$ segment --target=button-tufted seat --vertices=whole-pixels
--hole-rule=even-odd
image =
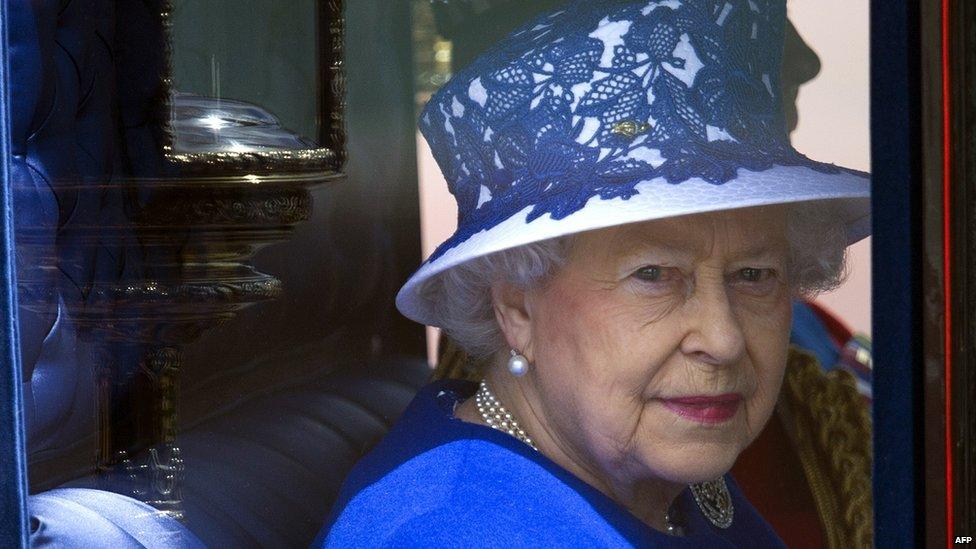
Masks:
[[[133,276],[140,262],[108,246],[78,247],[80,228],[93,220],[114,221],[125,231],[126,200],[116,188],[101,185],[124,177],[152,174],[160,152],[146,100],[159,93],[161,56],[146,56],[139,41],[158,39],[159,0],[116,2],[112,0],[37,0],[7,3],[10,18],[13,168],[22,306],[20,310],[31,485],[32,545],[189,547],[202,542],[215,547],[306,545],[318,531],[347,470],[387,429],[431,373],[422,358],[384,357],[365,363],[369,348],[362,337],[345,342],[353,349],[347,361],[306,358],[301,371],[314,374],[294,378],[289,360],[279,360],[241,390],[213,405],[188,383],[179,442],[185,466],[183,524],[152,514],[144,504],[112,492],[106,482],[86,477],[93,456],[95,386],[92,351],[66,313],[65,302],[84,302],[90,282],[100,276]],[[387,311],[369,291],[377,286],[394,288],[390,272],[360,265],[360,256],[341,257],[352,276],[367,280],[357,316]],[[372,257],[393,257],[383,226],[361,224],[358,246]],[[50,257],[58,257],[58,269],[39,269]],[[80,183],[92,191],[80,193],[71,187]],[[326,210],[341,210],[341,201]]]

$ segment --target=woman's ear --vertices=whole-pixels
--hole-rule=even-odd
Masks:
[[[500,281],[492,284],[491,289],[493,309],[495,313],[496,320],[510,347],[515,348],[524,354],[528,352],[532,340],[531,325],[531,310],[529,306],[526,292],[509,283]]]

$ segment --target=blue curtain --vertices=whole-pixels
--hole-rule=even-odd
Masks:
[[[21,376],[16,297],[16,286],[13,248],[14,244],[11,199],[9,160],[10,143],[9,120],[7,16],[7,2],[0,2],[0,321],[4,322],[0,330],[0,547],[27,547],[26,476],[26,460],[21,389]]]

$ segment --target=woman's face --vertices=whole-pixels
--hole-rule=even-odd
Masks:
[[[791,323],[791,293],[787,277],[788,245],[785,207],[763,207],[673,218],[592,231],[578,236],[566,265],[543,287],[526,293],[528,355],[534,363],[528,380],[537,401],[532,404],[561,448],[593,470],[626,482],[652,477],[683,484],[717,478],[730,469],[738,455],[760,432],[772,413],[784,374]]]

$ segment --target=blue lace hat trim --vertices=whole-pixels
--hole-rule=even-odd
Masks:
[[[583,208],[590,199],[631,198],[638,183],[659,178],[676,185],[695,177],[719,186],[735,178],[740,168],[760,172],[776,165],[804,166],[823,173],[836,173],[846,169],[808,159],[790,146],[782,110],[779,79],[786,2],[774,0],[576,0],[560,11],[544,15],[513,33],[459,73],[431,99],[421,115],[420,126],[458,204],[458,231],[432,254],[431,262],[456,245],[531,206],[526,223],[546,214],[560,220]]]

